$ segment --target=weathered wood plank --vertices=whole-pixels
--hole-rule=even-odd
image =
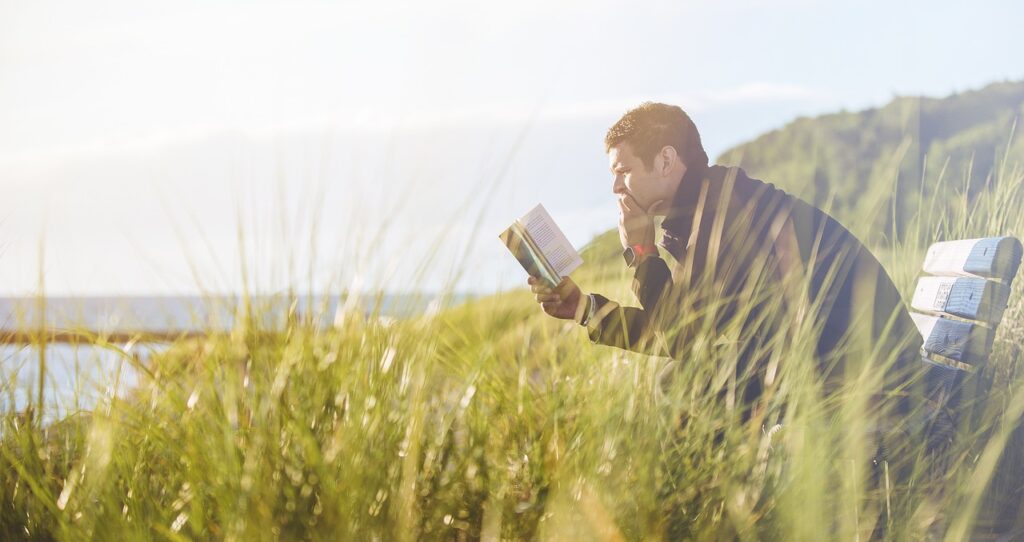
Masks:
[[[924,350],[929,354],[934,354],[960,362],[975,365],[981,365],[987,361],[991,348],[994,334],[990,328],[966,322],[911,312],[911,316],[924,340]]]
[[[930,246],[926,254],[923,269],[926,273],[942,276],[959,276],[997,279],[1009,283],[1014,277],[1021,262],[1023,249],[1020,241],[1012,237],[991,237],[985,238],[939,242]]]
[[[1005,284],[978,278],[960,277],[922,277],[917,284],[911,303],[912,308],[925,312],[946,314],[993,324],[997,324],[1001,319],[1009,298],[1010,288]]]

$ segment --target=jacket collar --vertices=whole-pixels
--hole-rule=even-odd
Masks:
[[[672,204],[666,215],[661,227],[667,232],[676,233],[689,228],[700,193],[702,182],[711,168],[706,166],[687,169],[674,195]]]

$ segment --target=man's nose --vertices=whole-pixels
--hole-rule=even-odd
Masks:
[[[613,185],[612,189],[614,194],[620,194],[624,193],[626,189],[623,178],[622,176],[615,176],[613,180]]]

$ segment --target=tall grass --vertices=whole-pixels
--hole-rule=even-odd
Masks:
[[[4,414],[0,436],[0,533],[1,539],[68,540],[407,540],[866,539],[883,533],[894,538],[982,536],[993,521],[1002,520],[1001,528],[1019,527],[1024,473],[1019,468],[1024,389],[1020,385],[1024,307],[1018,279],[988,368],[996,382],[978,423],[962,427],[947,470],[927,478],[918,472],[898,488],[886,472],[873,482],[864,425],[864,388],[856,381],[838,395],[826,397],[811,364],[814,326],[808,323],[766,343],[779,374],[760,416],[748,422],[720,398],[735,371],[738,346],[703,334],[700,315],[692,315],[685,349],[673,360],[591,345],[579,327],[544,317],[526,290],[504,293],[433,313],[392,321],[354,310],[330,329],[298,316],[269,325],[252,305],[233,333],[182,342],[153,359],[139,385],[124,397],[110,396],[91,412],[41,427],[12,412]],[[994,173],[988,191],[968,200],[939,190],[905,235],[875,249],[906,294],[929,243],[941,239],[1024,234],[1024,172],[1006,165]],[[575,277],[583,289],[629,300],[628,278],[617,263],[617,238],[600,236],[584,252],[588,265]]]

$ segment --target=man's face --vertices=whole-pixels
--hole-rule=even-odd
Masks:
[[[664,203],[654,210],[654,214],[662,215],[671,202],[680,181],[665,169],[664,159],[660,154],[655,157],[653,167],[648,169],[642,160],[636,156],[628,143],[622,143],[609,149],[608,153],[613,180],[613,193],[620,197],[631,196],[650,215],[652,211],[651,206],[660,200]]]

